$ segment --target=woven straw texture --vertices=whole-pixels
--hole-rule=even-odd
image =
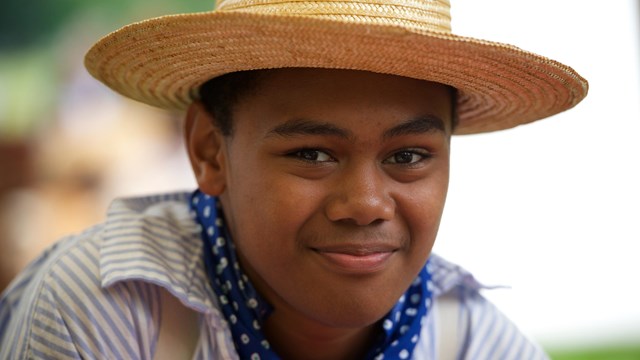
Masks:
[[[390,74],[439,82],[459,89],[458,109],[460,122],[455,134],[470,134],[506,129],[550,116],[573,107],[587,95],[588,82],[568,66],[510,45],[451,35],[448,1],[436,0],[305,1],[255,0],[228,0],[220,2],[217,10],[210,12],[165,16],[129,25],[104,37],[86,54],[85,65],[93,76],[123,95],[154,106],[171,109],[184,109],[196,98],[198,87],[208,79],[227,73],[244,70],[293,67],[351,69]]]

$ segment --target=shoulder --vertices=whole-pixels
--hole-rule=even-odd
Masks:
[[[136,217],[125,213],[123,203],[129,207],[146,205],[146,211],[151,207],[151,216],[138,217],[141,223],[152,221],[156,218],[170,218],[177,213],[182,214],[184,209],[173,211],[169,205],[183,198],[177,195],[167,200],[157,199],[151,201],[147,198],[116,201],[112,207],[107,222],[92,228],[78,235],[63,239],[44,253],[18,276],[0,298],[0,343],[12,345],[0,348],[0,358],[52,357],[59,358],[150,358],[154,342],[158,335],[160,312],[160,290],[156,283],[134,278],[115,279],[109,284],[105,283],[103,266],[105,237],[113,236],[120,230],[121,235],[135,228],[130,220]],[[136,264],[139,271],[145,271],[144,262]],[[111,253],[111,260],[117,259],[116,252]],[[175,222],[165,221],[164,226],[170,226]]]
[[[132,342],[142,337],[152,338],[154,334],[137,334],[132,324],[136,321],[147,325],[141,329],[155,329],[153,325],[157,318],[153,313],[158,293],[154,287],[143,283],[130,283],[107,289],[101,288],[99,266],[99,237],[101,225],[80,235],[63,240],[44,254],[18,277],[0,299],[0,342],[12,345],[2,348],[0,358],[20,359],[25,358],[90,358],[94,357],[111,358],[140,358],[140,348]]]
[[[423,329],[421,340],[422,348],[431,348],[431,358],[444,359],[515,359],[547,359],[546,354],[538,345],[529,339],[492,303],[483,296],[481,291],[490,289],[477,281],[472,274],[455,264],[451,263],[433,254],[429,262],[433,276],[435,301],[427,324]]]
[[[457,305],[458,315],[460,319],[459,323],[465,328],[465,335],[459,334],[463,340],[460,344],[466,358],[501,359],[544,359],[548,358],[540,346],[527,337],[514,323],[491,302],[484,297],[481,293],[476,291],[468,292],[463,289],[444,295],[440,301],[441,305],[449,301]]]

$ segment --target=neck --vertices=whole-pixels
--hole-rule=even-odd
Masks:
[[[254,287],[271,306],[272,311],[264,321],[262,330],[271,347],[280,358],[284,360],[298,359],[313,360],[340,360],[363,359],[373,345],[381,328],[377,321],[372,324],[357,326],[336,326],[335,324],[327,323],[309,316],[295,308],[285,301],[272,290],[251,267],[247,265],[240,253],[239,260],[245,272],[252,281]]]
[[[351,359],[364,358],[373,343],[376,335],[376,324],[370,325],[363,328],[338,328],[325,325],[301,316],[291,311],[282,308],[274,310],[265,322],[263,330],[272,347],[282,359],[299,359],[320,360]]]

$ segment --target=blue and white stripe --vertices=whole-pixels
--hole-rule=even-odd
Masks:
[[[153,359],[161,324],[162,303],[160,292],[164,288],[188,307],[201,314],[200,338],[194,354],[195,359],[238,359],[230,333],[206,279],[199,229],[188,210],[189,192],[148,197],[116,200],[111,206],[105,223],[76,236],[64,239],[47,251],[20,274],[0,298],[0,359],[54,358],[59,359]],[[541,349],[524,337],[512,323],[478,292],[481,287],[468,272],[434,255],[431,261],[435,296],[455,294],[457,301],[459,323],[456,327],[458,348],[456,359],[547,359]],[[438,325],[431,314],[425,322],[413,359],[438,359]]]

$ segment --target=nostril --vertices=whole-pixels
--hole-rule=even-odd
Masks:
[[[343,219],[334,220],[334,223],[335,222],[346,225],[353,226],[375,226],[380,225],[386,221],[387,220],[381,219],[375,219],[372,221],[368,223],[360,223],[357,219],[353,218],[345,218]]]
[[[336,200],[329,202],[326,207],[326,215],[331,221],[360,226],[372,225],[376,225],[392,219],[395,215],[395,205],[393,199],[388,199],[372,202],[353,201],[353,199],[345,201]]]
[[[373,221],[368,225],[379,225],[385,222],[387,220],[381,219],[377,219]]]

